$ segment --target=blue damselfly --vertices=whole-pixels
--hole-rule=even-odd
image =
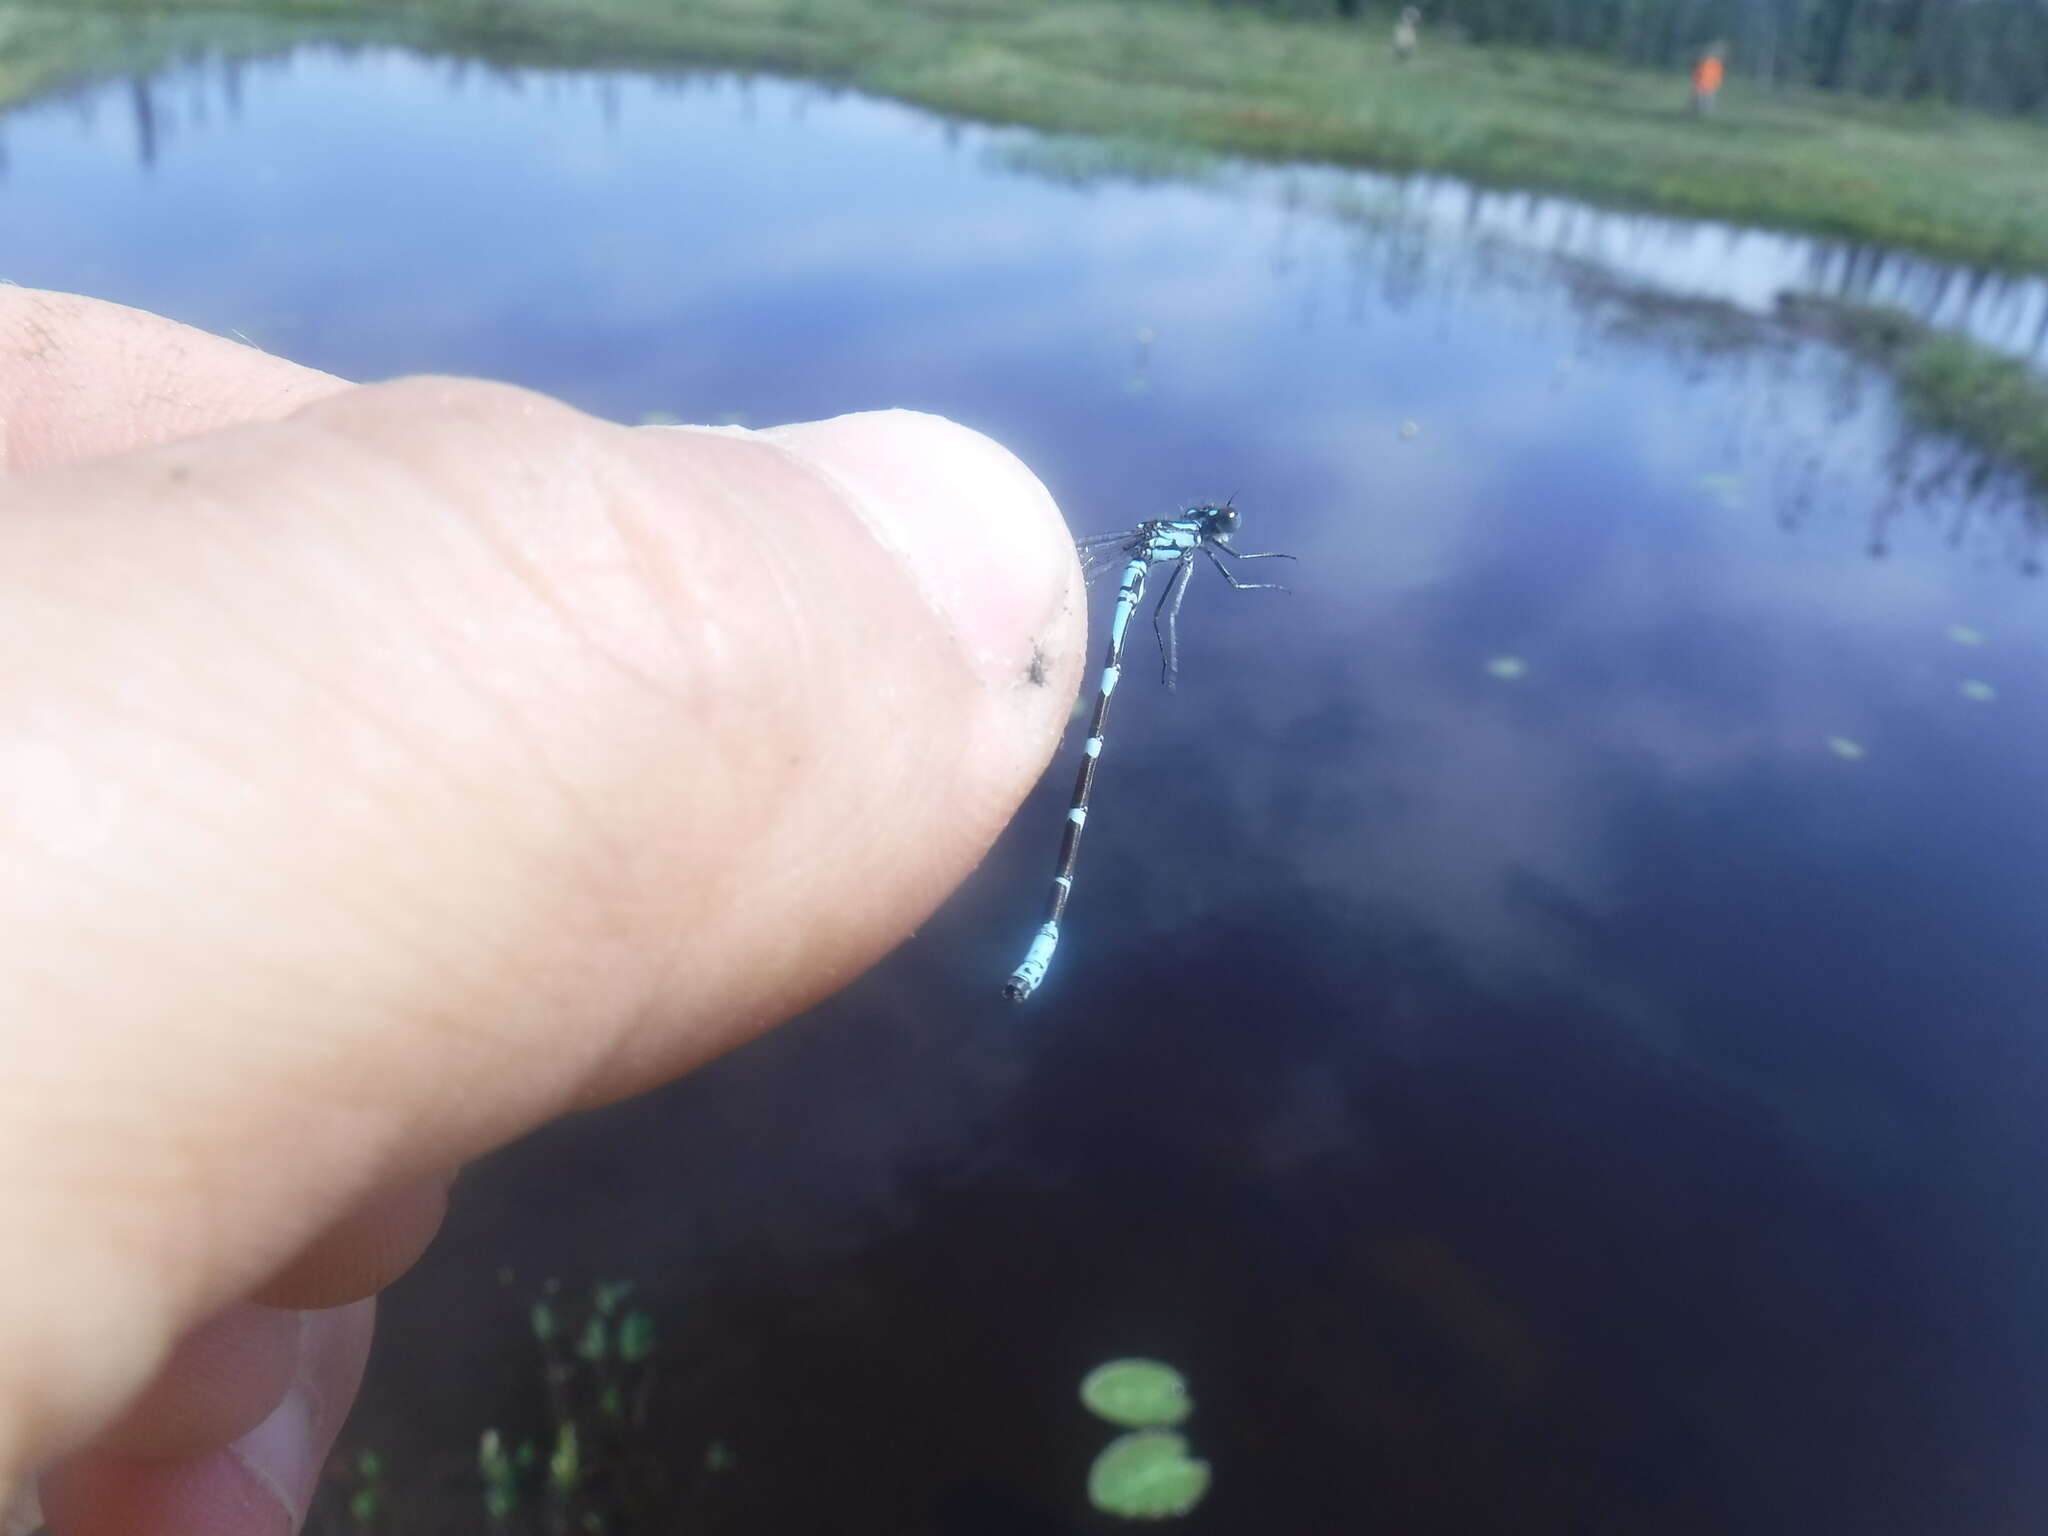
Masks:
[[[1176,566],[1155,609],[1154,625],[1161,652],[1163,681],[1170,690],[1175,686],[1177,667],[1177,617],[1198,553],[1208,557],[1232,588],[1239,590],[1286,590],[1277,584],[1239,582],[1219,555],[1236,560],[1295,557],[1282,554],[1244,554],[1227,543],[1239,524],[1239,514],[1232,504],[1193,506],[1174,518],[1145,521],[1132,530],[1091,536],[1077,543],[1085,569],[1090,576],[1123,562],[1123,573],[1112,618],[1104,667],[1060,847],[1045,919],[1022,961],[1003,985],[1004,995],[1016,1002],[1029,997],[1041,983],[1058,942],[1111,700],[1121,674],[1123,649],[1129,620],[1141,600],[1150,566],[1172,562]]]

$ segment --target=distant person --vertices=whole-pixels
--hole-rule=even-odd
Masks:
[[[1692,75],[1694,113],[1704,115],[1712,110],[1724,78],[1725,45],[1718,41],[1709,45],[1693,68]]]
[[[1407,6],[1400,12],[1392,34],[1392,49],[1397,60],[1404,64],[1410,61],[1416,51],[1421,13],[1416,7]]]

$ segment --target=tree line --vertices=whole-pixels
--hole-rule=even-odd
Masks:
[[[1791,84],[1884,97],[1943,101],[1993,112],[2048,117],[2048,0],[1418,0],[1430,29],[1454,31],[1472,42],[1581,50],[1650,69],[1686,69],[1710,41],[1728,44],[1729,73],[1769,85]],[[1249,0],[1261,8],[1298,15],[1317,13],[1369,19],[1383,11],[1389,20],[1397,7],[1368,0]]]

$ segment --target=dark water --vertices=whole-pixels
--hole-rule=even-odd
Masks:
[[[394,1293],[353,1444],[382,1446],[424,1529],[483,1528],[465,1471],[478,1428],[537,1411],[523,1299],[539,1281],[633,1277],[662,1328],[644,1530],[974,1536],[1107,1530],[1081,1494],[1102,1431],[1073,1400],[1080,1375],[1111,1354],[1160,1354],[1189,1372],[1216,1487],[1189,1532],[2005,1532],[2037,1529],[2048,1500],[2048,1098],[2048,622],[2024,498],[1952,446],[1903,433],[1883,382],[1767,320],[1778,285],[1867,287],[2037,352],[2040,286],[1445,187],[1218,166],[1190,185],[1105,177],[1086,151],[788,84],[512,76],[386,56],[305,55],[229,77],[203,70],[15,114],[4,126],[0,276],[142,304],[355,377],[429,369],[514,378],[610,416],[779,421],[892,403],[947,412],[1016,447],[1086,532],[1236,491],[1251,547],[1303,557],[1291,599],[1202,586],[1184,613],[1182,691],[1130,688],[1113,733],[1067,940],[1044,994],[1020,1011],[996,993],[1035,921],[1071,767],[1067,755],[970,885],[898,955],[815,1014],[658,1096],[554,1128],[473,1171],[438,1251]]]

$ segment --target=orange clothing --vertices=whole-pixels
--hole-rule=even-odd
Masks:
[[[1701,58],[1695,66],[1691,77],[1696,94],[1710,97],[1717,93],[1722,83],[1724,71],[1722,60],[1712,55],[1708,55]]]

